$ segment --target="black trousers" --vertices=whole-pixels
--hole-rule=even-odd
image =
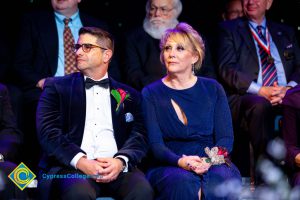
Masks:
[[[260,156],[267,156],[266,151],[267,145],[270,141],[276,137],[274,129],[274,125],[275,117],[279,114],[281,114],[282,110],[280,106],[272,106],[270,102],[266,99],[257,95],[247,94],[242,96],[236,95],[229,97],[229,102],[232,114],[234,130],[235,138],[233,152],[233,156],[243,158],[244,161],[245,156],[249,155],[249,147],[246,153],[242,150],[245,150],[244,146],[249,146],[249,142],[245,144],[245,140],[250,141],[253,148],[254,157],[254,161],[255,167]],[[235,162],[239,168],[240,167],[239,163],[242,159],[239,159]],[[248,162],[242,161],[241,166],[244,167],[242,163],[250,163]]]
[[[92,199],[94,200],[98,197],[105,196],[109,196],[115,199],[126,200],[152,200],[154,197],[154,193],[149,183],[142,172],[136,169],[131,172],[121,173],[116,180],[109,183],[98,183],[94,180],[90,178],[87,179],[83,178],[71,178],[57,179],[53,180],[53,184],[51,188],[51,195],[50,199],[60,199],[85,200]],[[68,169],[69,170],[63,169],[57,174],[64,175],[68,175],[69,177],[79,175],[83,175],[83,173],[78,170]]]

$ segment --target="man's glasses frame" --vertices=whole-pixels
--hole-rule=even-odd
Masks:
[[[108,49],[97,45],[86,43],[82,44],[74,44],[72,47],[73,52],[76,53],[78,50],[79,49],[82,47],[83,52],[87,53],[91,51],[92,48],[99,48],[103,50],[108,50]]]
[[[168,13],[174,9],[174,8],[161,7],[157,7],[152,5],[151,7],[150,5],[149,12],[154,13],[158,11],[159,11],[164,15],[170,14]]]

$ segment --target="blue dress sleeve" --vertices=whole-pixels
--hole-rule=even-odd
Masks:
[[[160,130],[159,123],[157,117],[156,112],[159,112],[157,107],[156,109],[156,107],[155,100],[151,93],[146,87],[142,92],[143,96],[143,112],[145,116],[145,122],[147,131],[147,135],[149,140],[150,147],[154,157],[160,162],[164,163],[169,165],[178,166],[178,161],[180,157],[168,148],[165,144],[163,138],[162,131]]]
[[[232,151],[233,143],[233,130],[231,118],[231,114],[226,95],[225,94],[223,87],[219,84],[217,84],[217,88],[216,92],[217,97],[215,106],[214,123],[215,137],[216,145],[214,146],[219,146],[224,147],[230,152]]]

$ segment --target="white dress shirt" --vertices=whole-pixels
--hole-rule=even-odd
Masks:
[[[96,85],[86,90],[86,115],[84,131],[81,145],[81,149],[86,153],[87,159],[106,158],[111,158],[116,154],[118,150],[114,134],[112,119],[111,109],[110,92],[110,88],[104,88]],[[71,164],[75,168],[78,161],[82,156],[86,155],[82,153],[79,153],[72,159]],[[127,166],[128,158],[125,156],[117,156],[124,159],[126,163],[126,167],[124,171],[127,171]],[[108,78],[108,74],[107,74],[99,80]],[[84,77],[85,79],[88,77]]]

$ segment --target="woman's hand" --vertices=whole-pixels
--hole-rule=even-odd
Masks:
[[[209,167],[210,169],[211,164],[206,162],[205,159],[207,158],[201,158],[198,156],[189,156],[183,155],[178,161],[178,165],[182,168],[189,171],[193,171],[198,174],[202,174],[208,171]]]
[[[207,172],[211,166],[211,163],[210,162],[206,162],[206,159],[208,158],[203,157],[200,162],[194,162],[192,165],[192,169],[195,173],[200,175]]]

